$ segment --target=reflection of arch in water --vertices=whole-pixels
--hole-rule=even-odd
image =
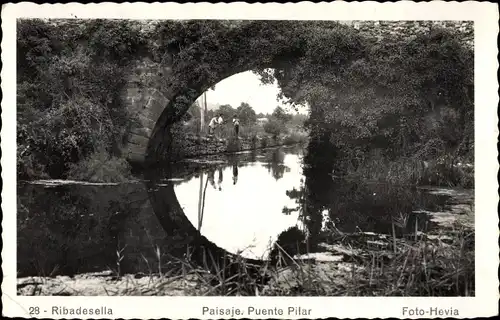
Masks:
[[[219,166],[225,168],[224,176],[226,184],[235,183],[228,177],[239,178],[239,167],[256,165],[262,167],[262,163],[253,164],[248,161],[256,157],[256,152],[247,152],[249,153],[234,154],[216,157],[210,157],[212,169],[206,167],[211,164],[197,159],[182,161],[187,164],[176,163],[164,166],[162,170],[149,171],[147,177],[149,194],[154,211],[169,237],[179,239],[179,246],[178,255],[182,255],[186,250],[186,246],[190,246],[193,259],[202,264],[208,252],[215,257],[218,265],[228,264],[236,259],[236,255],[220,247],[202,235],[196,227],[195,214],[192,218],[185,215],[184,210],[181,206],[181,198],[177,199],[175,184],[171,183],[164,187],[158,187],[155,181],[163,181],[172,177],[184,177],[199,173],[199,166],[204,167],[205,178],[212,175],[217,182]],[[284,147],[280,150],[273,149],[262,150],[258,152],[265,159],[283,164],[288,162],[283,151]],[[244,258],[238,256],[237,258],[242,260],[247,264],[260,265],[269,261]],[[194,205],[199,197],[197,191],[188,193],[186,199]],[[307,226],[303,221],[299,221],[297,227],[306,233]],[[189,163],[196,164],[185,170],[180,172],[175,166],[188,167]],[[224,232],[224,227],[222,222],[220,232]],[[291,151],[295,156],[300,151]],[[221,159],[225,159],[225,163],[220,163]],[[207,185],[207,181],[204,181],[203,186]],[[216,211],[209,214],[217,214]],[[193,186],[198,187],[196,182]],[[212,189],[209,184],[208,188]]]
[[[230,268],[237,267],[231,263],[236,260],[243,261],[247,267],[251,269],[263,263],[263,261],[239,257],[219,247],[201,234],[189,220],[186,216],[176,196],[173,183],[158,185],[159,179],[169,178],[172,174],[168,166],[162,170],[157,170],[146,172],[146,184],[151,204],[158,219],[161,225],[169,237],[174,237],[180,240],[178,247],[172,254],[181,257],[188,251],[192,262],[213,270],[223,270],[224,268]]]
[[[265,263],[265,261],[240,257],[221,248],[201,234],[186,216],[177,198],[174,188],[175,183],[169,183],[160,187],[157,183],[173,177],[174,172],[178,172],[177,166],[184,166],[184,170],[180,170],[185,174],[190,175],[197,171],[194,167],[186,168],[187,164],[173,163],[168,162],[162,167],[157,167],[146,172],[145,179],[151,204],[158,219],[161,225],[169,237],[179,239],[179,246],[175,253],[176,255],[181,256],[187,251],[186,247],[190,248],[191,259],[202,266],[208,261],[211,268],[215,265],[219,268],[224,265],[231,265],[231,262],[236,260],[243,261],[247,268],[255,271],[254,267]],[[224,156],[219,157],[226,161],[226,164],[217,164],[218,167],[232,166],[232,174],[233,182],[239,178],[238,168],[256,160],[257,152],[248,152],[243,154]],[[284,153],[280,150],[266,150],[265,152],[271,162],[283,164],[284,158]],[[207,176],[209,185],[213,179],[216,186],[220,177],[230,179],[227,177],[223,177],[218,174],[217,169],[212,169]],[[196,201],[198,197],[195,193],[192,200]],[[217,157],[213,160],[222,160]],[[213,258],[206,258],[211,255]]]
[[[18,257],[17,261],[18,275],[24,276],[47,275],[68,275],[109,270],[119,273],[116,264],[116,251],[122,251],[124,259],[120,261],[120,272],[129,273],[148,272],[148,268],[144,260],[152,261],[157,256],[149,254],[156,243],[164,249],[169,246],[168,241],[163,241],[164,231],[150,211],[148,195],[143,184],[132,183],[112,185],[76,183],[71,185],[55,184],[50,186],[33,184],[22,185],[18,193],[21,206],[18,216],[24,222],[18,225]],[[29,214],[36,211],[37,215]]]

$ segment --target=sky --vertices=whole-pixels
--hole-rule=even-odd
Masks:
[[[294,113],[288,106],[281,101],[277,101],[277,96],[279,89],[276,83],[269,85],[265,85],[260,82],[259,77],[250,71],[239,73],[227,78],[216,84],[215,90],[208,90],[206,97],[208,106],[228,104],[235,108],[239,106],[243,102],[247,102],[254,109],[256,113],[271,113],[279,105],[289,112]],[[299,110],[300,113],[308,113],[305,107]]]

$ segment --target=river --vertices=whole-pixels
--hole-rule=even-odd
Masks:
[[[300,147],[281,147],[270,149],[202,159],[185,160],[175,165],[169,175],[155,179],[153,183],[142,175],[132,182],[116,184],[90,184],[67,181],[22,182],[18,184],[18,247],[17,258],[18,276],[71,274],[108,270],[131,273],[149,273],[168,269],[170,254],[181,247],[180,240],[160,226],[158,219],[160,212],[171,210],[168,196],[163,202],[152,198],[152,189],[172,188],[180,206],[194,228],[201,228],[201,234],[221,248],[253,259],[267,259],[273,244],[283,231],[295,227],[302,232],[319,236],[333,232],[343,234],[359,231],[378,234],[391,234],[391,219],[403,213],[438,209],[447,200],[445,195],[434,195],[421,190],[376,183],[358,183],[337,180],[328,172],[304,171],[304,149]],[[417,228],[420,232],[435,227],[427,216],[410,215],[397,233],[404,233]],[[203,218],[200,224],[200,216],[203,211]]]

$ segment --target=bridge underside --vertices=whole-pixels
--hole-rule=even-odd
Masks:
[[[221,34],[220,38],[212,39],[218,45],[210,46],[204,45],[188,47],[189,55],[180,57],[177,48],[181,46],[166,44],[161,61],[148,58],[138,60],[135,66],[131,67],[131,74],[126,93],[131,112],[137,114],[137,122],[131,131],[127,151],[130,162],[153,167],[155,163],[170,161],[169,149],[172,144],[171,127],[178,121],[201,94],[225,78],[242,71],[270,68],[282,69],[305,53],[297,49],[302,47],[301,29],[296,27],[297,21],[290,25],[285,22],[247,22],[236,28],[229,26]],[[232,255],[219,248],[201,235],[186,217],[176,198],[173,186],[159,188],[155,185],[157,180],[168,176],[168,171],[149,171],[146,178],[149,197],[160,223],[169,236],[179,236],[195,248],[202,248],[194,254],[199,262],[206,258],[206,249],[220,262],[225,264]],[[343,55],[356,55],[360,52],[348,52]]]
[[[184,247],[189,247],[191,259],[197,263],[215,271],[222,270],[226,273],[238,272],[242,265],[233,263],[237,259],[244,262],[248,272],[258,271],[258,266],[262,261],[240,258],[224,250],[201,235],[185,215],[176,197],[173,186],[157,187],[157,180],[169,178],[168,166],[154,166],[159,162],[168,163],[171,157],[169,150],[173,138],[171,132],[172,125],[178,121],[201,94],[220,81],[234,74],[246,71],[280,66],[283,60],[283,51],[290,47],[290,40],[282,36],[272,41],[264,39],[262,34],[266,32],[266,25],[249,25],[249,29],[243,27],[236,32],[229,30],[224,41],[240,45],[231,45],[224,49],[214,48],[212,52],[206,52],[208,48],[201,48],[203,54],[199,60],[194,59],[191,64],[185,65],[176,62],[175,53],[167,53],[168,59],[160,63],[149,59],[141,60],[133,67],[127,90],[127,99],[131,110],[137,113],[137,123],[131,131],[127,151],[130,163],[145,165],[149,168],[145,177],[148,196],[159,222],[169,237],[176,237]],[[249,50],[252,41],[260,44],[252,46],[257,50]],[[248,30],[257,28],[262,29],[255,32]],[[203,66],[202,70],[196,66]]]
[[[347,21],[338,23],[314,21],[220,21],[180,21],[158,22],[158,25],[166,24],[154,32],[155,43],[148,55],[137,59],[135,64],[131,65],[124,96],[128,103],[129,111],[136,116],[136,123],[131,129],[126,152],[130,162],[144,164],[168,157],[168,138],[169,126],[181,117],[202,93],[223,79],[240,72],[266,68],[286,69],[304,56],[308,50],[320,50],[321,45],[315,42],[316,37],[306,40],[304,33],[318,33],[318,28],[324,28],[330,44],[338,43],[336,63],[348,63],[364,53],[347,44],[367,37],[374,41],[383,41],[384,35],[406,39],[410,36],[415,36],[422,32],[427,32],[435,26],[461,31],[465,46],[473,46],[473,25],[458,21],[430,22],[406,21],[383,22],[371,21]],[[313,43],[304,45],[307,40]],[[179,30],[172,34],[172,30]]]
[[[168,160],[169,136],[170,126],[181,118],[188,109],[202,93],[222,80],[232,75],[249,70],[261,70],[265,68],[283,68],[305,53],[300,51],[302,27],[307,23],[280,21],[253,21],[231,22],[214,21],[200,23],[204,25],[212,24],[217,35],[207,35],[210,39],[199,40],[203,36],[198,34],[194,42],[184,43],[184,39],[166,40],[157,59],[146,57],[137,60],[131,68],[125,95],[131,112],[136,114],[137,121],[130,132],[127,149],[128,158],[132,163],[149,164],[162,160]],[[189,54],[182,54],[180,47],[186,47]],[[188,25],[201,22],[182,22]],[[209,41],[214,45],[209,45],[203,41]]]

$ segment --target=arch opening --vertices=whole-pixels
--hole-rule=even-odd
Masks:
[[[242,48],[237,51],[229,50],[228,56],[239,62],[234,67],[226,60],[222,63],[208,59],[197,62],[207,65],[210,70],[209,75],[201,76],[196,73],[190,73],[181,68],[185,76],[178,86],[173,86],[169,96],[172,97],[156,123],[148,143],[147,154],[148,162],[152,164],[163,162],[168,162],[170,156],[169,149],[172,139],[170,130],[173,124],[181,118],[197,98],[206,90],[220,81],[242,71],[269,68],[279,69],[281,80],[286,80],[289,72],[301,72],[301,70],[293,70],[293,62],[300,58],[315,45],[314,41],[319,41],[325,39],[313,39],[305,48],[297,49],[299,43],[305,40],[298,35],[296,41],[281,40],[278,45],[271,43],[266,43],[267,36],[258,35],[264,44],[262,48],[267,50],[263,53],[256,54]],[[335,54],[322,56],[320,51],[314,58],[318,66],[325,65],[334,66],[336,79],[330,82],[342,82],[342,74],[350,65],[352,61],[362,61],[369,56],[369,50],[362,44],[352,47],[345,43],[356,43],[361,38],[349,32],[340,32],[332,35],[330,41],[332,45],[340,45]],[[157,213],[160,220],[167,230],[173,231],[177,229],[190,234],[193,238],[202,239],[185,216],[172,188],[164,198],[170,200],[168,212],[161,212]],[[368,97],[378,94],[384,95],[387,88],[367,87],[359,91]],[[425,94],[426,88],[416,88],[411,97],[417,105],[422,97],[418,95]],[[319,107],[314,113],[317,118],[323,117],[322,111]],[[348,93],[352,95],[352,91],[359,90],[359,87],[349,88]],[[298,88],[287,86],[288,93]],[[362,110],[358,109],[352,113],[359,116]],[[161,194],[153,194],[152,197],[157,198],[162,199]],[[386,119],[391,124],[399,119]],[[392,104],[391,95],[385,101]],[[322,85],[321,79],[314,84]],[[190,225],[190,227],[183,227],[183,223]],[[224,51],[216,53],[224,56]],[[323,97],[312,97],[319,100]]]
[[[223,249],[199,232],[193,221],[189,219],[184,208],[180,203],[173,184],[162,185],[164,181],[173,178],[173,169],[176,158],[171,151],[170,147],[176,138],[173,133],[174,126],[180,123],[182,118],[197,99],[208,89],[227,79],[234,75],[241,74],[253,70],[233,70],[229,73],[224,73],[220,81],[199,86],[198,89],[188,88],[184,90],[166,108],[177,108],[174,112],[163,113],[155,126],[155,130],[148,147],[148,152],[152,152],[153,157],[160,154],[146,172],[147,187],[152,206],[160,223],[169,236],[175,236],[183,239],[180,243],[180,255],[184,254],[186,246],[190,247],[191,258],[199,263],[204,263],[207,254],[213,256],[218,268],[224,264],[231,265],[231,261],[237,256],[249,266],[264,264],[269,252],[259,257],[242,257],[234,251]],[[155,141],[160,141],[161,145],[154,145]],[[273,110],[267,110],[269,114]],[[267,69],[263,67],[259,70]],[[163,187],[158,187],[159,183]]]
[[[287,71],[310,50],[305,43],[304,33],[311,32],[318,27],[326,28],[332,44],[338,46],[338,55],[334,62],[339,65],[345,64],[362,54],[361,47],[357,49],[351,48],[350,40],[358,41],[353,29],[335,22],[258,21],[241,22],[238,28],[226,29],[226,34],[219,39],[224,39],[224,46],[215,46],[213,51],[206,51],[206,47],[202,46],[203,52],[196,56],[196,49],[191,50],[192,65],[181,63],[177,67],[173,64],[173,75],[174,83],[170,83],[164,91],[169,101],[156,122],[148,141],[146,153],[146,166],[155,169],[150,171],[147,178],[150,182],[147,190],[155,190],[155,181],[161,176],[169,175],[168,169],[172,154],[168,150],[172,143],[172,127],[186,113],[189,108],[202,93],[224,79],[247,70],[277,69],[282,77],[287,77]],[[196,248],[206,248],[219,258],[220,263],[225,263],[225,257],[233,255],[218,247],[200,234],[185,216],[172,187],[168,187],[149,192],[155,212],[161,224],[169,234],[178,234]],[[245,259],[252,264],[261,264],[260,260]],[[198,258],[203,259],[204,253],[199,253]],[[219,40],[213,39],[214,43],[220,44]],[[195,65],[204,67],[200,68],[194,68]]]

